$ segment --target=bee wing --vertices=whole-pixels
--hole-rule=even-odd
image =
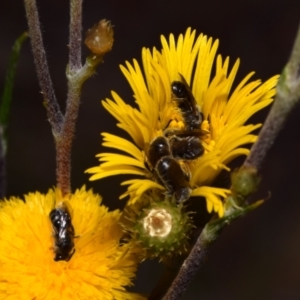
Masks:
[[[179,75],[181,79],[183,84],[184,84],[189,96],[185,98],[186,103],[187,101],[186,105],[190,107],[192,112],[195,117],[198,117],[199,113],[199,111],[196,100],[194,97],[189,85],[182,74],[179,73]]]
[[[178,188],[176,187],[189,187],[189,176],[184,171],[181,167],[180,163],[175,159],[169,156],[166,156],[161,159],[157,164],[156,169],[158,175],[161,181],[163,182],[165,187],[172,193]]]
[[[168,138],[172,138],[172,136],[175,136],[183,138],[190,137],[204,137],[209,134],[209,132],[200,129],[186,130],[170,129],[166,129],[164,135]]]
[[[170,138],[170,143],[173,157],[178,159],[187,160],[192,160],[196,159],[202,155],[203,155],[204,151],[204,149],[198,136],[192,136],[182,137],[174,136]]]

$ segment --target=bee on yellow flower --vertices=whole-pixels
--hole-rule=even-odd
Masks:
[[[228,189],[212,187],[212,183],[222,170],[230,170],[228,164],[235,158],[241,155],[247,155],[250,151],[244,146],[256,142],[257,135],[252,133],[262,124],[244,124],[252,115],[272,103],[278,76],[273,77],[263,83],[259,80],[249,81],[255,72],[249,73],[233,91],[232,86],[240,64],[239,59],[229,69],[229,58],[223,59],[221,55],[217,55],[218,41],[201,34],[196,38],[196,32],[188,28],[185,35],[180,35],[177,41],[171,33],[168,41],[162,36],[162,50],[142,48],[142,70],[136,60],[120,68],[131,86],[138,109],[127,104],[116,92],[112,92],[113,100],[107,99],[101,103],[118,121],[118,126],[129,134],[131,141],[109,133],[102,133],[104,146],[122,151],[124,154],[109,152],[97,154],[101,164],[86,171],[93,174],[90,179],[94,180],[118,174],[129,174],[141,177],[125,181],[121,185],[128,185],[128,190],[119,198],[130,197],[129,203],[133,203],[149,190],[156,190],[167,194],[171,191],[178,200],[182,194],[185,201],[187,197],[200,196],[206,198],[208,212],[216,211],[221,217],[224,213],[223,199],[230,193]],[[197,154],[191,159],[182,157],[190,146],[189,142],[183,142],[181,153],[176,159],[173,143],[191,138],[191,144],[198,143]],[[186,95],[195,99],[189,102],[190,107],[184,106],[184,99],[178,90],[177,83],[183,83],[186,90]],[[152,144],[163,150],[153,164],[149,154]],[[194,114],[193,120],[188,124],[188,116]]]
[[[109,212],[107,208],[101,204],[101,197],[88,191],[84,187],[63,198],[59,190],[49,190],[48,194],[34,193],[27,194],[24,200],[14,197],[0,202],[0,230],[1,234],[0,245],[0,299],[70,299],[139,300],[144,298],[137,294],[126,291],[125,287],[131,285],[138,265],[140,261],[140,253],[131,243],[121,244],[120,240],[124,234],[119,222],[121,214],[118,210]],[[70,251],[64,254],[57,250],[53,227],[49,214],[56,209],[62,209],[61,202],[68,208],[68,217],[76,234]]]

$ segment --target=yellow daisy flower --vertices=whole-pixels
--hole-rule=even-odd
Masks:
[[[161,36],[162,50],[158,51],[154,48],[152,52],[144,47],[142,51],[143,71],[135,59],[132,64],[126,61],[126,67],[121,66],[122,71],[132,88],[138,109],[134,108],[123,101],[116,92],[112,92],[113,100],[102,101],[103,106],[119,121],[118,126],[127,132],[131,136],[133,143],[123,138],[107,133],[102,133],[104,140],[103,146],[114,148],[122,151],[127,154],[103,153],[98,154],[101,164],[86,171],[94,175],[89,179],[94,180],[114,175],[125,174],[139,175],[145,178],[125,181],[121,185],[129,185],[127,192],[121,198],[130,195],[130,203],[134,202],[145,192],[150,189],[158,189],[162,191],[167,189],[157,180],[153,180],[153,173],[147,165],[147,150],[155,138],[165,135],[166,130],[180,131],[186,127],[183,113],[176,104],[170,86],[176,81],[186,81],[195,99],[203,118],[197,130],[205,133],[200,138],[205,153],[198,158],[190,161],[179,161],[190,174],[191,196],[202,196],[206,198],[208,211],[217,211],[221,217],[224,211],[222,199],[228,195],[229,190],[210,186],[222,169],[229,170],[228,163],[238,156],[247,155],[249,151],[244,145],[254,143],[258,137],[252,132],[262,124],[250,125],[244,125],[247,120],[255,113],[272,102],[278,76],[273,77],[264,83],[259,80],[248,82],[254,71],[246,76],[238,86],[232,91],[232,86],[240,63],[238,59],[229,72],[229,57],[223,60],[220,54],[216,57],[219,42],[202,34],[196,38],[196,33],[189,28],[184,36],[180,35],[177,42],[171,33],[168,43],[164,36]],[[215,63],[215,73],[211,70]]]
[[[12,197],[8,200],[1,201],[0,206],[0,299],[70,299],[74,300],[107,299],[144,299],[140,296],[126,291],[125,286],[131,285],[139,262],[138,255],[130,244],[119,244],[122,236],[122,229],[118,223],[120,216],[120,211],[108,212],[107,208],[101,204],[101,197],[88,191],[84,187],[72,194],[63,198],[59,190],[50,190],[46,195],[38,192],[26,195],[24,200]],[[75,232],[74,245],[75,252],[68,261],[64,260],[55,261],[53,227],[48,214],[63,201],[69,208],[73,227]]]

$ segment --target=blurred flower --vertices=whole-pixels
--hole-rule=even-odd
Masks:
[[[222,169],[229,170],[228,163],[238,156],[247,155],[249,151],[244,145],[254,143],[258,135],[251,133],[262,125],[243,125],[252,115],[272,102],[278,76],[273,77],[264,83],[259,80],[248,82],[254,72],[247,75],[235,89],[231,90],[239,65],[238,59],[229,72],[229,57],[223,60],[220,54],[215,58],[219,42],[202,34],[195,39],[196,33],[189,28],[184,36],[180,35],[176,43],[174,36],[170,35],[169,42],[162,36],[162,50],[158,51],[154,48],[152,52],[147,48],[142,49],[143,72],[135,59],[133,65],[128,62],[121,69],[132,88],[138,109],[126,104],[116,93],[112,91],[113,100],[108,99],[102,102],[105,108],[119,121],[118,126],[127,132],[131,136],[133,143],[123,138],[107,133],[102,133],[104,140],[103,146],[110,147],[124,152],[127,154],[105,153],[98,154],[101,164],[86,171],[94,175],[89,179],[94,180],[114,175],[127,174],[143,176],[143,179],[134,179],[123,182],[122,185],[129,185],[127,192],[120,197],[130,196],[130,203],[134,203],[143,193],[150,189],[165,191],[165,187],[155,180],[151,171],[147,166],[147,150],[152,141],[159,136],[163,136],[166,129],[181,129],[185,126],[182,113],[174,103],[174,98],[171,92],[171,84],[175,81],[182,81],[182,76],[189,85],[203,116],[203,121],[199,127],[205,134],[200,140],[206,152],[198,159],[183,162],[190,172],[190,183],[192,190],[191,196],[202,196],[206,198],[208,212],[213,210],[222,216],[224,211],[222,199],[228,195],[229,190],[210,186]],[[212,67],[215,62],[215,73],[212,72]]]
[[[107,208],[101,204],[101,197],[88,191],[84,187],[74,193],[63,198],[59,190],[49,190],[48,194],[32,193],[26,195],[24,200],[14,197],[0,202],[0,230],[1,234],[0,243],[0,299],[115,299],[143,299],[138,295],[127,292],[125,286],[131,285],[139,260],[139,255],[130,244],[119,244],[123,233],[119,224],[120,211],[108,212]],[[49,214],[52,209],[62,201],[66,202],[70,208],[71,219],[75,232],[75,252],[69,261],[54,261],[54,239]]]

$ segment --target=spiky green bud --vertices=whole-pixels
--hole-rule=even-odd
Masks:
[[[132,236],[147,252],[149,256],[163,258],[167,256],[171,256],[181,254],[187,250],[188,241],[190,232],[193,226],[192,226],[190,218],[187,213],[183,211],[182,207],[177,205],[168,199],[161,202],[156,202],[152,201],[147,207],[143,209],[137,218],[132,230]]]

